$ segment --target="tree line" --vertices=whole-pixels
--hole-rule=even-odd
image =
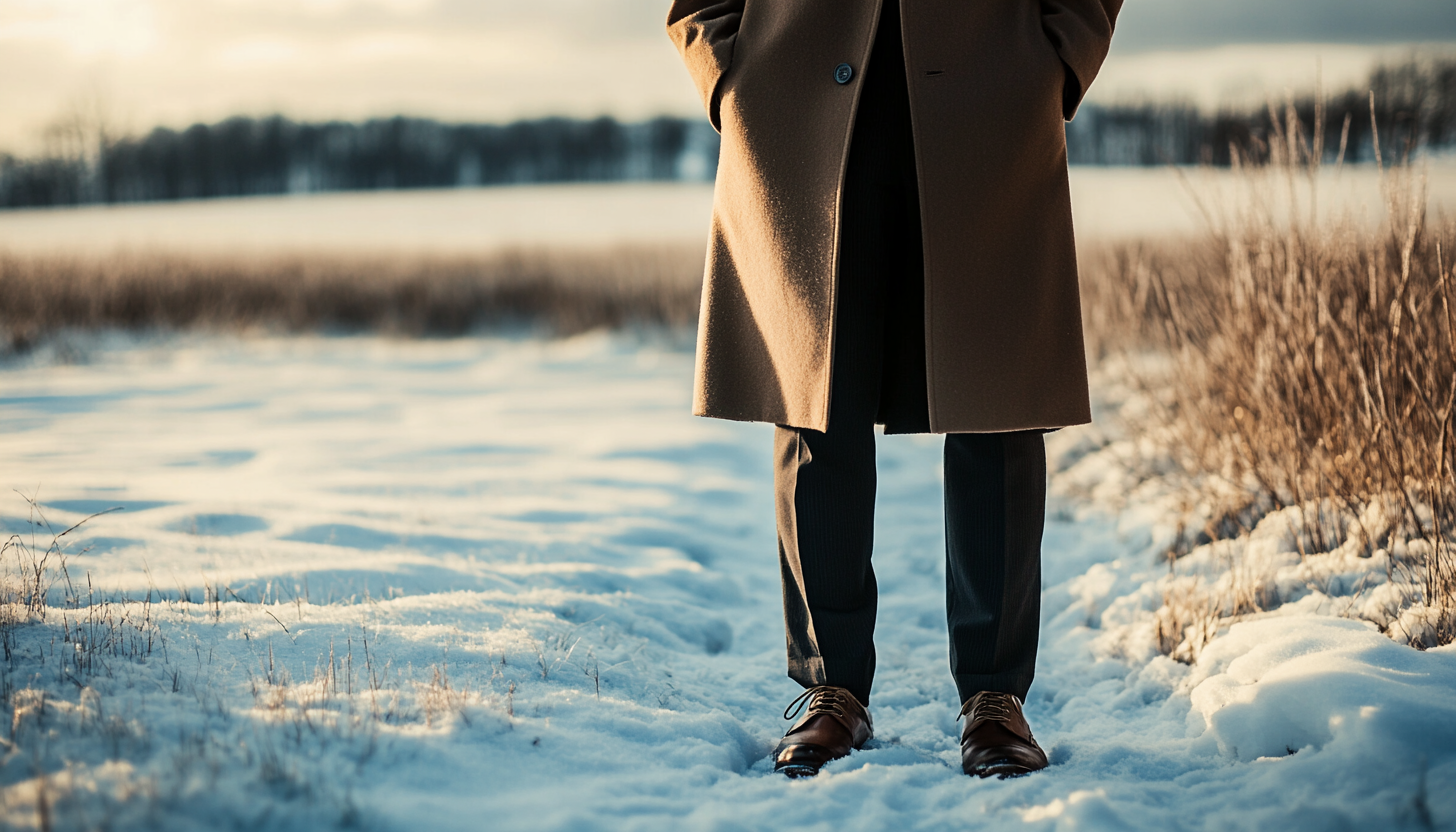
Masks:
[[[399,117],[361,122],[306,123],[275,116],[260,118],[237,117],[178,130],[158,128],[142,136],[113,138],[102,128],[72,126],[45,154],[29,159],[0,154],[0,207],[50,206],[354,190],[462,187],[499,184],[622,181],[711,181],[717,168],[718,136],[703,120],[666,117],[626,124],[607,117],[588,120],[549,118],[498,125],[445,123],[428,119]],[[1291,103],[1305,130],[1322,129],[1327,160],[1372,161],[1377,133],[1387,161],[1398,160],[1417,149],[1456,146],[1456,60],[1442,59],[1376,67],[1366,85],[1317,100],[1312,94],[1262,107],[1206,113],[1189,104],[1086,105],[1067,127],[1068,160],[1074,165],[1230,165],[1235,158],[1256,165],[1268,160],[1270,142],[1287,129],[1283,114]]]
[[[459,187],[522,183],[675,180],[711,179],[716,169],[718,136],[707,123],[666,116],[641,123],[622,123],[608,117],[586,120],[555,118],[520,121],[504,125],[444,123],[428,119],[399,117],[361,122],[302,123],[276,116],[260,118],[236,117],[213,124],[195,124],[181,131],[160,127],[143,136],[109,139],[102,130],[90,138],[70,133],[59,149],[32,160],[0,155],[0,207],[114,203],[333,191]]]
[[[1456,59],[1435,59],[1376,66],[1363,86],[1318,99],[1311,93],[1271,102],[1266,107],[1205,113],[1190,104],[1150,104],[1086,108],[1066,127],[1069,163],[1103,165],[1230,165],[1236,157],[1243,163],[1262,164],[1270,158],[1270,143],[1288,132],[1287,114],[1291,107],[1298,119],[1300,133],[1307,142],[1315,128],[1323,131],[1324,161],[1374,162],[1377,136],[1385,163],[1401,161],[1420,148],[1436,150],[1456,147]]]

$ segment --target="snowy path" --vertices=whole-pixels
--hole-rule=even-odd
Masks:
[[[938,439],[882,437],[877,552],[881,599],[872,745],[807,782],[774,777],[766,760],[796,687],[784,676],[769,472],[770,428],[688,417],[691,353],[660,340],[594,335],[563,342],[469,339],[439,342],[315,338],[128,343],[95,353],[89,364],[0,367],[0,466],[6,487],[38,493],[59,523],[117,504],[128,508],[87,524],[71,572],[136,600],[151,592],[168,652],[143,664],[115,660],[87,683],[100,703],[140,725],[132,767],[102,766],[95,750],[76,751],[72,788],[98,787],[101,802],[74,801],[77,818],[108,811],[123,826],[146,778],[172,785],[150,799],[147,825],[300,825],[340,819],[388,829],[1263,829],[1450,828],[1456,812],[1456,650],[1413,652],[1355,622],[1294,609],[1233,627],[1192,668],[1127,644],[1150,644],[1159,517],[1143,512],[1113,517],[1092,506],[1054,497],[1046,536],[1043,650],[1027,712],[1054,765],[1044,774],[1008,781],[973,781],[959,774],[955,693],[946,668]],[[8,681],[87,705],[56,668],[52,620],[24,631],[46,672]],[[10,753],[0,768],[5,823],[32,824],[30,764]],[[1094,428],[1053,435],[1050,456],[1086,479],[1101,443]],[[353,730],[321,731],[329,716],[379,707],[384,719]],[[25,532],[25,502],[0,500],[0,524]],[[332,666],[337,692],[314,680]]]

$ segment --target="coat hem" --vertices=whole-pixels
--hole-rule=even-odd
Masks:
[[[1070,421],[1054,420],[1045,421],[1039,420],[1022,424],[1003,425],[991,427],[969,426],[958,429],[941,430],[935,426],[925,431],[886,431],[886,435],[944,435],[962,433],[1008,433],[1037,430],[1049,432],[1092,423],[1092,418],[1088,415]],[[782,427],[823,432],[824,426],[809,424],[808,420],[767,418],[759,416],[708,411],[701,409],[693,409],[692,416],[738,422],[764,423]]]

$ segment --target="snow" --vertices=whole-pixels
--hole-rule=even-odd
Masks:
[[[711,184],[619,183],[337,193],[71,208],[0,211],[0,251],[31,255],[106,256],[119,251],[216,256],[299,254],[466,256],[512,247],[585,248],[619,245],[703,244],[713,199]],[[1218,216],[1230,205],[1240,205],[1249,181],[1227,170],[1203,169],[1076,167],[1069,174],[1078,238],[1086,242],[1200,233],[1206,229],[1205,211]],[[1367,164],[1325,169],[1317,179],[1320,209],[1325,216],[1346,212],[1376,220],[1384,215],[1378,172]],[[1415,166],[1428,179],[1428,203],[1432,214],[1456,212],[1456,157],[1430,157]],[[1276,208],[1287,201],[1288,182],[1276,175],[1264,184]]]
[[[334,193],[0,211],[0,249],[30,254],[159,251],[188,254],[375,253],[440,256],[479,254],[506,247],[588,247],[617,244],[657,245],[684,240],[695,243],[706,238],[712,202],[712,185],[668,183],[616,183],[517,186]]]
[[[881,437],[877,562],[881,588],[873,743],[809,781],[774,776],[768,758],[797,687],[785,677],[771,498],[770,427],[689,417],[691,356],[686,335],[626,333],[550,341],[496,337],[411,342],[369,337],[93,339],[72,347],[67,365],[42,352],[0,367],[0,450],[6,485],[37,496],[53,524],[121,504],[70,535],[70,575],[92,607],[67,608],[63,581],[53,585],[47,618],[16,629],[16,661],[2,665],[17,713],[0,770],[0,823],[38,826],[37,794],[45,794],[53,828],[317,828],[334,824],[384,829],[1266,829],[1449,828],[1456,820],[1456,648],[1415,651],[1338,612],[1352,591],[1294,591],[1282,606],[1226,626],[1186,665],[1157,652],[1154,624],[1168,586],[1218,562],[1205,546],[1173,578],[1159,557],[1173,522],[1166,486],[1133,473],[1138,438],[1120,434],[1113,416],[1132,405],[1114,382],[1099,378],[1098,423],[1048,436],[1053,491],[1046,534],[1041,658],[1026,711],[1053,764],[1046,772],[1013,780],[971,780],[958,771],[957,699],[946,665],[938,438]],[[154,651],[78,650],[64,636],[126,616],[112,631],[157,638]],[[0,504],[0,523],[28,536],[27,504],[18,495]],[[1271,524],[1263,536],[1274,573],[1289,548]]]

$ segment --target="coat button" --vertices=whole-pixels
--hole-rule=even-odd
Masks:
[[[841,63],[834,69],[834,80],[841,85],[847,84],[853,77],[854,71],[850,64],[846,63]]]

